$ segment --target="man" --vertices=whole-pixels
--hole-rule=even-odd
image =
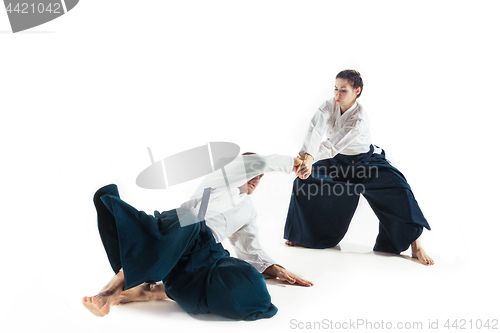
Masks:
[[[105,187],[97,192],[94,201],[98,213],[99,229],[108,257],[116,275],[96,296],[83,298],[82,302],[94,315],[103,316],[109,313],[110,305],[154,299],[174,298],[186,312],[197,313],[214,312],[230,318],[252,320],[271,317],[278,311],[272,304],[261,274],[267,274],[292,284],[312,286],[311,282],[301,279],[273,261],[261,248],[257,239],[256,211],[248,195],[252,194],[259,184],[264,172],[270,171],[295,172],[302,163],[299,159],[279,155],[263,156],[255,154],[245,154],[226,166],[221,174],[213,173],[202,182],[199,189],[210,189],[210,197],[204,221],[196,223],[185,222],[198,214],[204,203],[199,191],[187,202],[174,212],[155,213],[155,218],[137,210],[120,200],[116,186]],[[235,246],[237,256],[249,263],[229,257],[220,244],[225,237]],[[152,283],[163,279],[164,284]],[[244,183],[237,187],[231,185]]]

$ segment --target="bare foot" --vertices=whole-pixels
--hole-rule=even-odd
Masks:
[[[89,309],[93,314],[97,316],[102,317],[106,315],[110,312],[110,306],[113,301],[120,295],[120,291],[113,293],[103,292],[91,297],[83,297],[82,301],[83,305]]]
[[[124,287],[124,278],[123,273],[121,270],[97,295],[89,297],[83,297],[82,304],[91,311],[91,313],[97,316],[102,317],[108,314],[110,310],[110,305],[118,298]]]
[[[294,242],[288,240],[284,243],[288,246],[297,246],[298,244]]]
[[[411,244],[412,252],[412,257],[417,258],[421,264],[425,265],[433,265],[434,263],[433,259],[429,256],[426,253],[422,248],[419,243],[418,238],[416,241]]]
[[[131,302],[142,301],[157,300],[167,298],[167,296],[164,291],[164,284],[156,284],[144,283],[128,290],[122,291],[118,298],[111,305],[116,305],[123,304]]]

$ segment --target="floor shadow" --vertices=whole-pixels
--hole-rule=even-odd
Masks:
[[[286,248],[296,248],[312,250],[341,250],[340,246],[338,245],[334,247],[327,248],[321,249],[312,248],[297,244],[293,246],[290,246],[285,244]]]
[[[267,285],[277,286],[282,287],[299,287],[308,288],[308,287],[300,285],[301,284],[291,284],[274,277],[266,277],[265,281]]]
[[[138,302],[133,302],[120,305],[118,307],[136,312],[142,312],[145,314],[154,316],[165,317],[167,318],[173,314],[177,314],[181,313],[186,314],[195,319],[202,321],[217,321],[221,322],[226,321],[239,321],[224,317],[220,315],[210,313],[204,314],[195,314],[187,313],[174,301],[165,299],[163,300],[150,301]]]
[[[346,244],[341,244],[331,249],[337,250],[343,253],[368,254],[367,253],[373,252],[371,248],[371,247],[364,245],[353,243],[344,243]]]
[[[391,253],[381,252],[375,251],[371,251],[374,255],[378,256],[387,257],[401,257],[402,255],[395,254]]]
[[[123,304],[117,306],[118,308],[129,309],[133,309],[134,313],[135,311],[142,312],[152,315],[157,316],[167,316],[173,313],[184,313],[184,312],[177,303],[171,300],[166,299],[164,300],[149,301],[139,302],[134,302]]]
[[[205,313],[207,314],[187,314],[194,319],[202,321],[211,321],[224,322],[222,321],[229,322],[236,322],[241,320],[237,320],[224,317],[220,315],[209,313]]]
[[[381,252],[376,251],[372,251],[373,254],[377,256],[388,257],[397,257],[406,260],[414,262],[418,264],[421,264],[417,257],[416,259],[410,255],[406,254],[396,254]]]

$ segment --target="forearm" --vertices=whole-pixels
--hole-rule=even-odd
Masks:
[[[324,133],[326,132],[327,126],[328,111],[325,109],[327,104],[323,104],[318,110],[312,119],[307,133],[300,152],[303,153],[308,153],[313,156],[316,156],[323,138]]]

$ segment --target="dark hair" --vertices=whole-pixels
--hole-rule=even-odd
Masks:
[[[361,88],[360,92],[357,96],[356,98],[357,98],[361,95],[363,88],[363,81],[359,72],[354,70],[343,70],[337,74],[336,79],[338,78],[347,79],[351,85],[354,89]]]

